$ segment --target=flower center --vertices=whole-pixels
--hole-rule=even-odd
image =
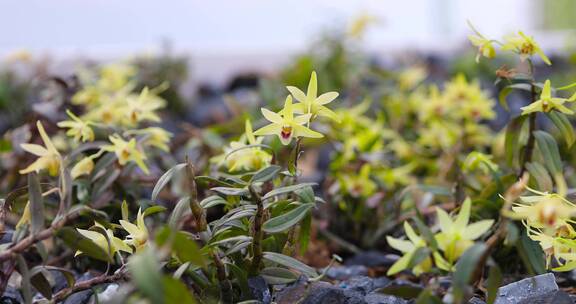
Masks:
[[[290,126],[283,126],[281,130],[281,134],[282,138],[286,139],[290,138],[292,131],[292,127]]]
[[[521,47],[520,52],[523,54],[528,54],[530,55],[534,53],[534,45],[531,43],[523,43]]]

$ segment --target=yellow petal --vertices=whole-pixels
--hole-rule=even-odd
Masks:
[[[455,228],[459,230],[464,229],[467,225],[469,221],[470,212],[471,208],[471,202],[470,198],[466,198],[462,205],[462,206],[458,215],[454,223],[455,224]]]
[[[281,131],[281,126],[278,124],[273,123],[263,127],[255,131],[254,134],[255,136],[272,135],[279,134]]]
[[[551,97],[551,85],[550,80],[546,80],[542,90],[541,97],[541,99],[550,99]]]
[[[339,93],[337,92],[328,92],[321,95],[317,98],[316,97],[315,103],[318,105],[323,105],[327,104],[331,102],[339,96]]]
[[[318,138],[322,138],[323,134],[320,133],[312,130],[303,126],[295,124],[292,125],[294,131],[293,132],[295,137],[301,137]]]
[[[292,86],[288,86],[286,87],[288,90],[296,100],[300,102],[304,102],[306,100],[306,96],[303,91],[302,92],[299,88]]]
[[[35,144],[30,144],[24,143],[20,145],[22,149],[37,156],[44,156],[49,154],[49,151],[45,148],[39,145]]]
[[[43,141],[48,151],[59,155],[58,151],[57,150],[50,139],[42,125],[40,121],[37,121],[37,127]]]
[[[462,235],[463,238],[469,240],[475,240],[491,228],[494,221],[492,220],[481,220],[483,221],[476,222],[468,226],[463,230]]]
[[[283,119],[280,115],[265,108],[261,108],[261,112],[262,114],[268,121],[279,124],[283,123]]]

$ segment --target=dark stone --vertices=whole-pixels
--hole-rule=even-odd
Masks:
[[[51,275],[54,280],[54,285],[52,289],[53,293],[56,293],[61,290],[69,286],[68,285],[66,278],[60,271],[54,270],[49,270],[50,275]]]
[[[280,304],[285,304],[298,303],[303,299],[306,294],[308,284],[306,276],[301,276],[298,280],[292,283],[285,286],[276,292],[274,293],[274,297],[275,303]]]
[[[334,286],[329,283],[325,282],[315,282],[309,287],[309,291],[307,295],[302,304],[346,304],[346,297],[343,289]]]
[[[368,267],[361,265],[354,265],[350,266],[335,266],[328,269],[326,273],[326,277],[336,280],[345,280],[355,276],[364,275],[368,275]]]
[[[479,298],[475,297],[474,297],[472,298],[468,301],[468,304],[485,304],[487,303]]]
[[[572,304],[574,303],[570,295],[563,291],[557,290],[558,291],[553,291],[549,293],[529,298],[518,302],[518,304]]]
[[[19,291],[15,287],[11,286],[7,286],[5,290],[3,295],[0,298],[0,303],[3,304],[16,304],[23,303],[24,301]]]
[[[365,295],[371,291],[374,290],[374,283],[372,278],[365,276],[358,276],[350,279],[339,284],[339,287],[348,290],[350,290],[361,293],[361,294]]]
[[[389,254],[384,254],[380,252],[376,251],[366,251],[358,254],[351,258],[346,260],[345,265],[347,266],[358,265],[362,265],[368,267],[373,267],[384,266],[388,267],[395,263],[399,258],[397,255]]]
[[[255,276],[257,277],[252,277],[248,279],[248,285],[252,294],[253,298],[259,301],[264,304],[270,304],[272,299],[270,291],[266,282],[263,277],[259,276]]]
[[[405,304],[409,302],[401,298],[376,292],[372,292],[365,296],[365,300],[366,304]]]
[[[79,292],[77,292],[71,295],[65,299],[64,304],[84,304],[88,302],[93,294],[93,292],[91,289],[87,289]],[[80,282],[88,280],[93,278],[93,276],[88,272],[86,272],[78,278],[75,281]]]
[[[556,283],[554,274],[548,273],[524,279],[499,288],[497,297],[494,304],[516,304],[527,299],[531,299],[537,297],[548,294],[552,292],[558,291],[558,287]]]
[[[380,277],[373,279],[373,290],[385,287],[386,286],[391,283],[391,280],[386,277]]]

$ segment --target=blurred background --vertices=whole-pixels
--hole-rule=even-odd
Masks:
[[[470,31],[466,24],[467,19],[488,36],[500,36],[521,29],[534,35],[547,49],[559,52],[571,46],[569,39],[576,25],[576,2],[569,0],[495,0],[473,1],[443,0],[362,0],[272,1],[252,0],[230,1],[223,0],[205,1],[171,0],[166,1],[112,0],[82,1],[68,0],[22,0],[0,2],[0,56],[6,57],[19,51],[25,50],[36,56],[48,56],[61,64],[84,58],[111,60],[138,54],[157,54],[169,50],[181,54],[186,54],[193,69],[194,81],[207,81],[223,83],[239,72],[273,71],[291,60],[294,55],[307,49],[323,32],[342,30],[358,16],[367,15],[375,18],[360,45],[369,52],[384,57],[404,50],[451,53],[468,46],[466,38]]]

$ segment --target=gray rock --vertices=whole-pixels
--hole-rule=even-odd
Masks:
[[[301,304],[346,304],[347,299],[343,289],[336,287],[329,283],[325,282],[316,282],[311,285],[307,296]]]
[[[275,303],[280,304],[286,304],[297,303],[301,301],[305,296],[307,292],[308,285],[306,277],[302,276],[297,281],[287,285],[280,289],[276,292],[274,294],[275,299]]]
[[[572,298],[564,291],[559,290],[555,291],[549,293],[527,299],[520,302],[517,304],[573,304]]]
[[[15,287],[8,285],[5,290],[3,295],[1,296],[0,297],[0,303],[7,304],[16,304],[23,303],[24,301],[21,294],[20,293]]]
[[[103,303],[107,303],[116,297],[119,293],[119,285],[115,283],[106,286],[104,290],[102,292],[98,293],[98,300]]]
[[[263,277],[259,276],[255,276],[257,277],[252,277],[248,279],[248,285],[252,294],[253,298],[259,301],[264,304],[269,304],[272,300],[271,294],[267,284]]]
[[[361,265],[354,265],[350,266],[334,266],[328,269],[326,273],[326,277],[336,280],[345,280],[355,276],[364,275],[368,275],[368,267]]]
[[[472,297],[468,302],[468,304],[486,304],[486,302],[482,300],[481,299],[476,297]]]
[[[554,274],[550,273],[547,273],[515,282],[499,288],[495,304],[516,304],[522,301],[534,298],[554,292],[558,290],[558,287],[556,283]]]
[[[350,279],[339,284],[339,287],[343,289],[350,290],[361,293],[361,294],[365,295],[371,291],[374,290],[374,283],[372,278],[365,276],[358,276]]]
[[[390,266],[398,260],[399,256],[391,254],[384,254],[380,252],[376,251],[365,251],[367,252],[362,252],[349,259],[346,260],[345,265],[347,266],[358,265],[362,265],[367,267]]]
[[[386,295],[381,293],[374,292],[367,295],[366,296],[364,300],[365,300],[366,304],[405,304],[409,302],[401,298],[390,295]]]

